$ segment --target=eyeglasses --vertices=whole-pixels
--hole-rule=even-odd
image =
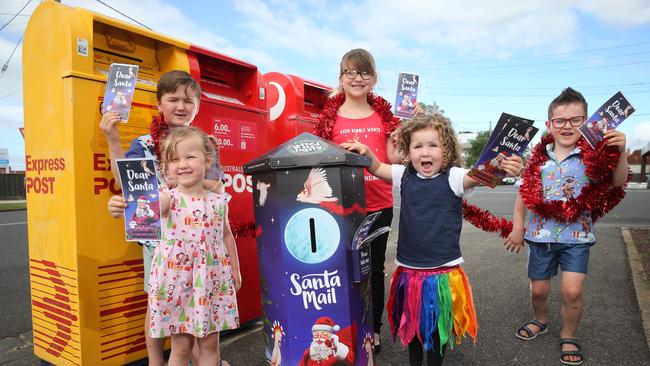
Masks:
[[[360,71],[352,69],[346,69],[342,72],[347,78],[352,80],[356,78],[358,74],[362,76],[360,77],[364,80],[369,80],[373,77],[373,73],[368,71]]]
[[[573,116],[575,117],[563,118],[554,118],[549,120],[552,124],[554,128],[564,128],[567,122],[569,122],[572,127],[579,127],[585,122],[586,118],[586,116]]]

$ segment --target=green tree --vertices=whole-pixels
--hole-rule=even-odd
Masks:
[[[476,138],[470,142],[470,148],[467,155],[466,162],[465,161],[467,167],[473,166],[477,161],[481,153],[487,142],[490,135],[490,131],[482,131],[484,132],[479,132]]]
[[[420,103],[423,109],[424,114],[429,115],[439,114],[444,115],[445,111],[442,109],[440,107],[434,100],[432,104]]]

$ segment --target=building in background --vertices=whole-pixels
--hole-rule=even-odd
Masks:
[[[649,173],[647,167],[647,163],[648,157],[650,150],[650,142],[640,149],[632,151],[628,150],[628,160],[629,168],[632,173],[632,182],[645,182],[647,178],[646,175]]]
[[[478,132],[466,131],[458,131],[457,136],[458,140],[461,146],[461,155],[463,160],[466,161],[468,156],[468,152],[471,147],[471,142],[478,136]]]
[[[11,172],[11,169],[9,165],[9,156],[8,149],[6,148],[0,148],[0,174],[6,174]]]

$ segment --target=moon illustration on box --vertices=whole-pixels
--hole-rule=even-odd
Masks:
[[[290,218],[287,223],[284,232],[284,239],[286,247],[294,258],[304,263],[313,264],[322,262],[330,258],[336,251],[338,247],[340,239],[340,231],[337,223],[333,216],[321,209],[315,208],[308,208],[299,211]],[[310,218],[314,220],[313,221],[316,251],[312,251]]]

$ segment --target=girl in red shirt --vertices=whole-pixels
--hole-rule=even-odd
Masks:
[[[360,142],[368,146],[381,162],[388,164],[402,162],[396,151],[391,134],[399,124],[399,119],[393,116],[390,103],[371,92],[377,81],[374,57],[365,49],[354,49],[344,55],[340,64],[339,84],[324,107],[315,128],[315,134],[338,144],[345,142]],[[384,263],[388,232],[374,240],[371,254],[372,272],[371,279],[373,310],[374,338],[373,342],[376,354],[380,352],[380,336],[381,322],[384,306]],[[378,228],[391,225],[393,213],[393,197],[391,184],[376,177],[366,171],[364,173],[367,213],[382,212],[369,232]]]

